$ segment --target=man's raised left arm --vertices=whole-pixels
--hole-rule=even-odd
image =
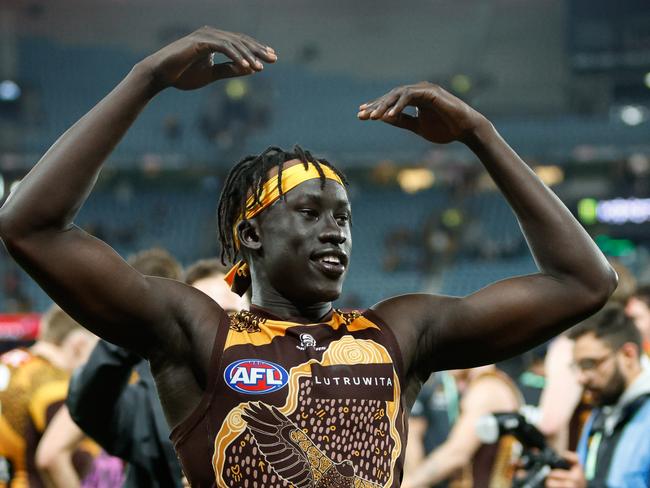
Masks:
[[[486,118],[461,100],[434,84],[425,82],[397,88],[370,103],[361,106],[358,116],[361,120],[376,120],[409,130],[434,143],[462,142],[478,157],[514,211],[539,269],[537,273],[496,282],[468,296],[459,298],[428,295],[408,295],[387,300],[375,306],[375,311],[389,323],[394,323],[410,340],[404,340],[406,360],[422,363],[424,373],[436,369],[465,368],[497,361],[521,352],[547,340],[601,308],[616,287],[616,274],[594,242],[561,201],[515,153]],[[408,105],[416,107],[418,115],[412,116],[403,112]],[[409,350],[408,343],[418,344]]]

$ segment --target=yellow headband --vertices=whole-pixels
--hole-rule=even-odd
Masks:
[[[277,174],[263,184],[262,191],[259,199],[260,203],[256,203],[254,195],[249,196],[246,203],[245,216],[236,223],[244,219],[249,219],[255,216],[279,199],[280,195]],[[284,193],[286,193],[305,181],[313,179],[318,179],[322,177],[313,163],[309,163],[306,170],[304,164],[296,164],[287,168],[283,168],[281,185]],[[336,173],[328,167],[323,165],[321,168],[325,178],[333,180],[342,185],[342,181]]]
[[[277,174],[263,184],[258,204],[254,195],[250,195],[247,199],[244,215],[238,219],[233,228],[233,240],[235,247],[239,249],[239,242],[236,229],[241,220],[253,218],[280,198],[280,194]],[[313,163],[309,163],[306,169],[304,164],[296,164],[287,168],[283,168],[281,184],[283,193],[288,192],[303,182],[313,179],[320,179],[321,175]],[[250,285],[250,279],[247,262],[239,261],[231,269],[224,278],[234,292],[243,295]],[[320,168],[325,178],[335,181],[341,185],[344,185],[339,176],[329,167],[321,164]]]

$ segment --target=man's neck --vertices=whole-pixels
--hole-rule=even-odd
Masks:
[[[292,304],[269,304],[268,302],[258,303],[253,300],[253,305],[260,308],[281,319],[285,320],[298,319],[298,318],[307,320],[309,322],[317,322],[326,316],[331,311],[332,307],[331,303],[316,304],[303,307],[299,307]]]
[[[282,319],[300,318],[305,319],[311,322],[316,322],[325,317],[332,308],[332,302],[321,302],[313,304],[303,305],[294,303],[290,301],[278,294],[268,294],[262,293],[256,294],[254,290],[252,301],[252,305],[262,308],[266,311]]]

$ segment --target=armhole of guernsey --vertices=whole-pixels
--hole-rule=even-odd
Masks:
[[[385,333],[388,340],[389,344],[395,355],[398,376],[400,380],[401,385],[405,386],[406,382],[404,365],[400,347],[392,328],[377,315],[373,310],[367,309],[362,314],[362,316],[371,322],[380,327],[381,331]]]
[[[193,411],[182,421],[176,426],[172,430],[169,437],[174,446],[178,446],[203,418],[211,403],[219,376],[223,354],[223,349],[229,332],[230,324],[230,320],[226,312],[222,310],[209,363],[209,369],[206,381],[206,389],[199,403]]]

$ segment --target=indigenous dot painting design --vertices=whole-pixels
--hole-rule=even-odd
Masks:
[[[343,322],[346,326],[349,325],[355,320],[361,316],[360,312],[355,310],[356,311],[353,311],[345,312],[339,309],[335,309],[336,313],[340,316]]]
[[[261,328],[260,326],[266,322],[266,318],[260,317],[247,311],[242,310],[230,316],[230,329],[239,332],[247,332],[251,333],[260,332]]]
[[[398,378],[393,369],[391,401],[365,398],[317,398],[314,394],[315,380],[312,376],[313,367],[344,365],[384,365],[393,361],[384,346],[372,340],[354,338],[348,335],[330,344],[321,361],[310,360],[290,370],[286,403],[279,407],[266,404],[256,399],[241,403],[230,411],[215,439],[213,466],[218,486],[262,488],[279,487],[310,488],[387,488],[393,486],[394,466],[400,455],[402,447],[399,433],[396,427],[400,395]]]

